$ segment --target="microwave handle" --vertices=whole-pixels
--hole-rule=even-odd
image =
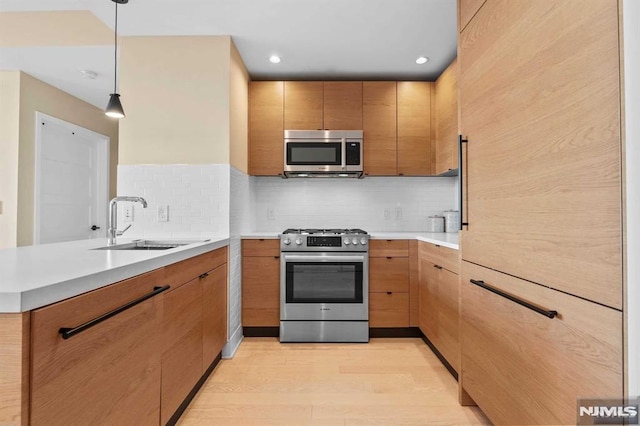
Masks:
[[[346,170],[346,138],[342,138],[341,149],[342,153],[341,154],[341,166],[342,170]]]

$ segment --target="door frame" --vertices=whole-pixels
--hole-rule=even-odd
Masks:
[[[97,140],[97,182],[96,186],[97,194],[97,224],[101,224],[101,232],[97,235],[106,236],[106,226],[109,190],[110,158],[110,137],[93,131],[80,126],[38,111],[36,111],[35,130],[35,159],[34,182],[34,244],[40,244],[40,237],[41,205],[40,201],[41,183],[42,125],[43,122],[49,122],[66,127],[71,131],[84,136]]]

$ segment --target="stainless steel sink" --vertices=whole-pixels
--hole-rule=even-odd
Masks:
[[[93,250],[165,250],[187,245],[197,243],[209,241],[210,240],[194,240],[190,241],[180,240],[136,240],[131,242],[102,247]]]

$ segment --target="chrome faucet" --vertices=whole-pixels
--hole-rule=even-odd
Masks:
[[[131,226],[131,224],[121,231],[117,230],[117,201],[139,202],[142,204],[143,208],[147,208],[147,203],[145,199],[141,197],[127,196],[117,196],[110,201],[109,206],[110,212],[108,234],[108,240],[107,245],[111,246],[116,244],[116,237],[121,235],[128,230]]]

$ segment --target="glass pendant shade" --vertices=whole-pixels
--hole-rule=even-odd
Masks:
[[[110,94],[110,98],[107,106],[105,110],[105,115],[114,118],[124,118],[125,116],[123,108],[119,98],[120,98],[120,94],[114,93]]]

